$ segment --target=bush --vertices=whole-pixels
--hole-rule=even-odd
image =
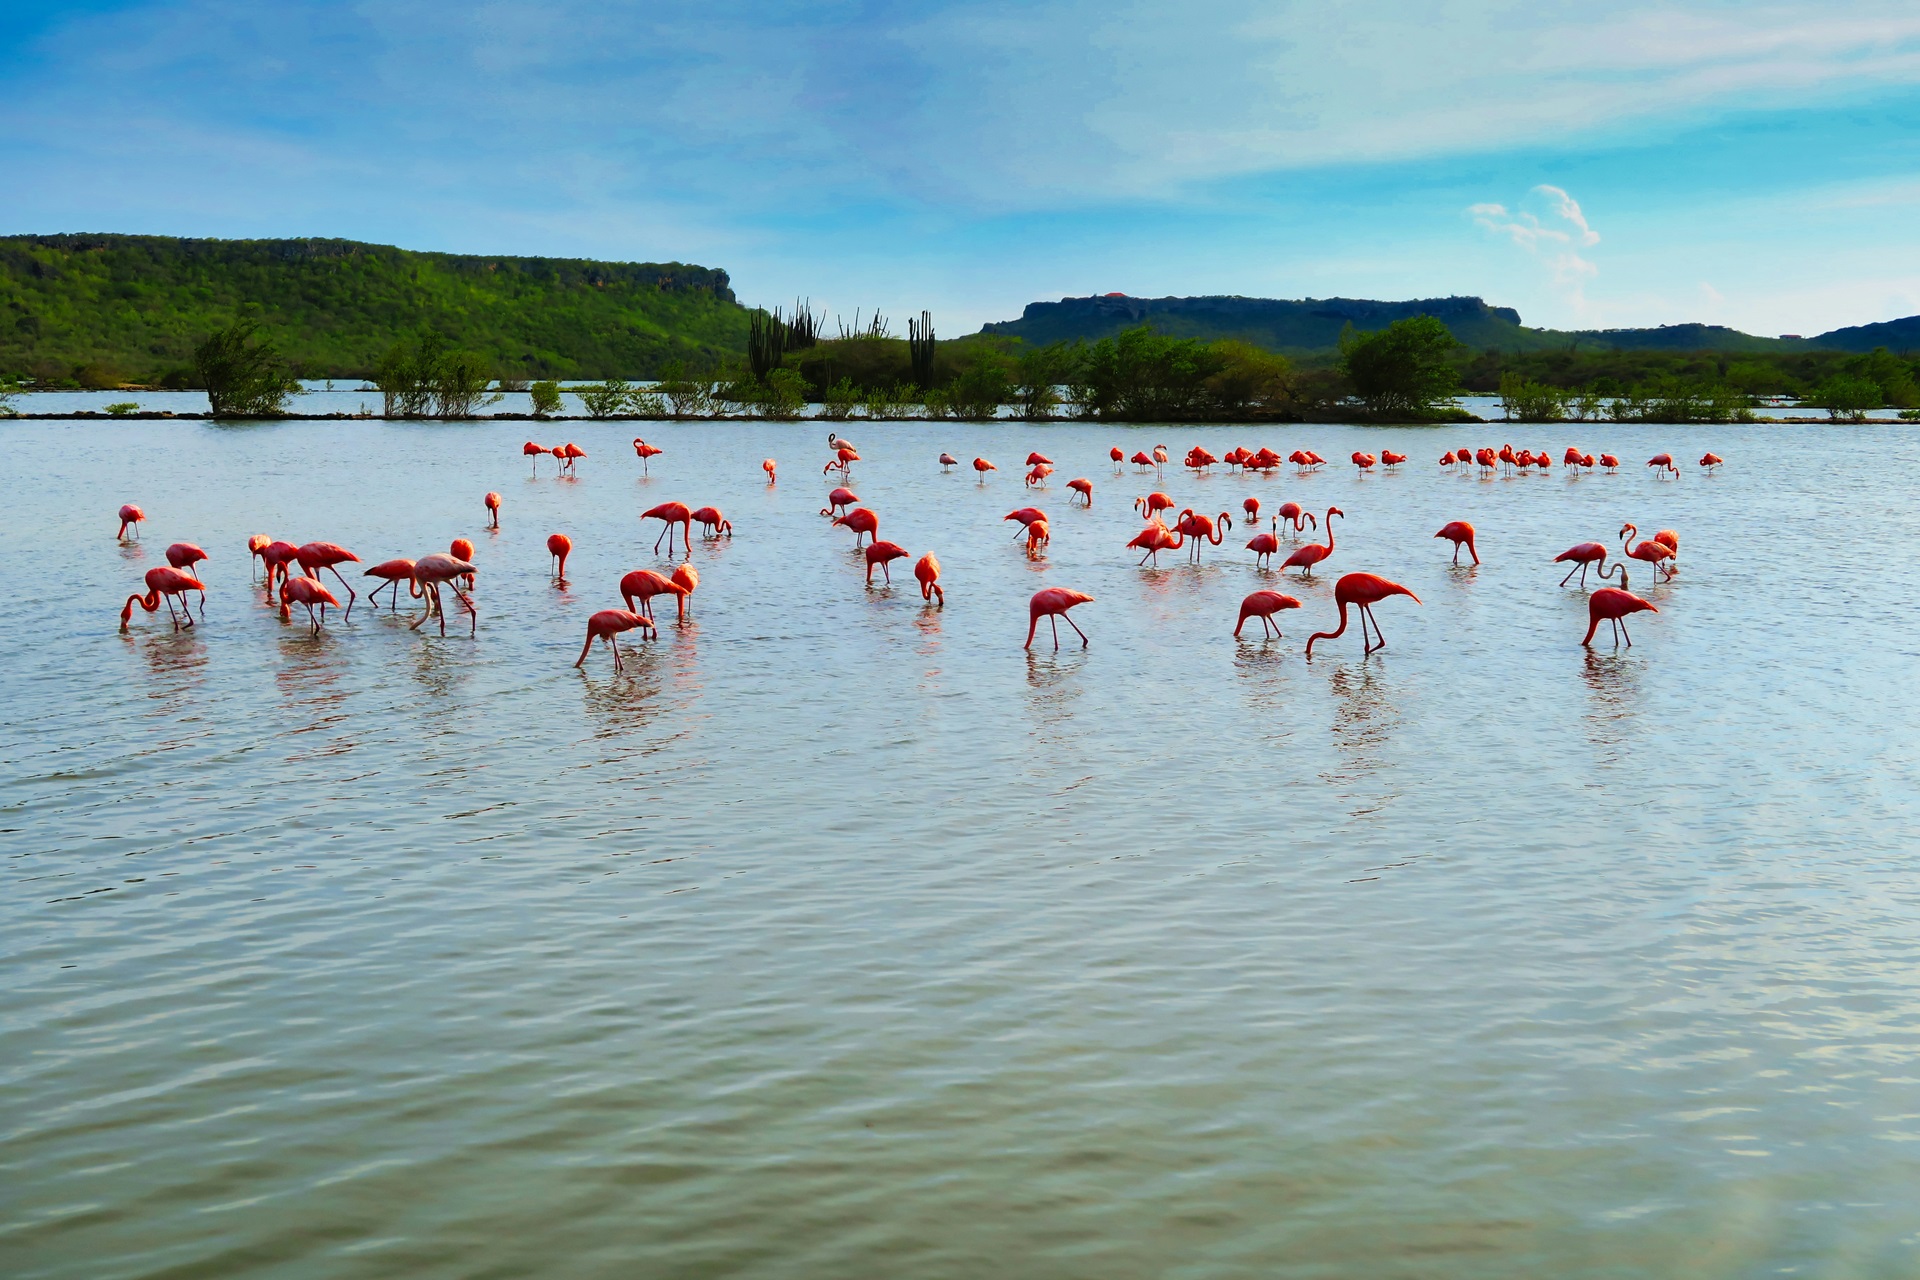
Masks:
[[[956,417],[979,420],[996,418],[1000,407],[1013,396],[1012,362],[996,351],[982,357],[970,368],[949,383],[945,390],[949,409]]]
[[[557,381],[543,380],[531,384],[529,391],[533,414],[544,417],[560,412],[564,402]]]
[[[105,412],[112,416],[123,416],[138,411],[139,405],[134,402],[116,402],[105,407]]]
[[[662,371],[662,377],[655,389],[663,398],[670,415],[677,418],[706,416],[714,411],[713,385],[709,380],[689,378],[682,362],[669,362]]]
[[[1528,380],[1516,374],[1502,374],[1499,387],[1504,416],[1510,421],[1542,422],[1563,420],[1567,415],[1570,394],[1555,388]]]
[[[1383,330],[1364,334],[1344,333],[1340,345],[1340,364],[1362,404],[1374,414],[1418,419],[1434,417],[1449,402],[1460,384],[1453,358],[1456,343],[1443,321],[1431,316],[1417,316],[1394,322]]]
[[[1880,407],[1884,402],[1882,387],[1865,377],[1843,373],[1827,378],[1816,390],[1812,399],[1816,406],[1826,409],[1831,419],[1837,421],[1865,422],[1869,410]]]
[[[851,418],[861,402],[860,394],[849,377],[843,377],[827,389],[822,401],[822,417],[832,420],[841,421]]]
[[[577,394],[586,412],[595,419],[609,418],[624,411],[634,388],[622,379],[610,378],[602,382],[579,390]]]
[[[805,377],[797,370],[783,367],[770,370],[762,385],[763,391],[758,400],[760,412],[770,418],[789,419],[799,418],[806,405],[808,387]]]
[[[626,412],[635,416],[646,418],[663,418],[668,415],[665,400],[655,388],[636,388],[630,392],[626,404]]]
[[[194,366],[198,380],[207,390],[212,417],[250,417],[275,416],[285,412],[286,401],[300,389],[270,342],[255,341],[257,324],[242,320],[206,338],[194,352]]]

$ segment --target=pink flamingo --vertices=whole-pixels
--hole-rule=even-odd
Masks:
[[[1230,514],[1222,511],[1216,521],[1189,508],[1182,511],[1174,527],[1190,544],[1190,558],[1195,563],[1199,563],[1202,545],[1210,541],[1213,545],[1219,546],[1232,525]]]
[[[1319,519],[1311,513],[1304,511],[1297,502],[1290,501],[1283,503],[1277,510],[1277,519],[1291,522],[1293,538],[1297,541],[1304,528],[1310,523],[1317,532]]]
[[[1630,523],[1621,526],[1620,535],[1623,539],[1623,551],[1626,557],[1643,561],[1652,564],[1657,572],[1665,576],[1655,581],[1671,580],[1673,572],[1662,562],[1674,556],[1674,549],[1659,540],[1642,541],[1638,546],[1632,545],[1632,538],[1638,534],[1637,526]]]
[[[176,631],[181,627],[180,617],[174,613],[173,596],[181,596],[181,607],[185,615],[185,626],[190,627],[195,625],[183,593],[190,590],[204,592],[204,585],[196,578],[173,567],[155,567],[145,572],[144,579],[147,590],[144,596],[138,593],[128,596],[120,620],[121,630],[126,630],[130,621],[132,609],[137,604],[148,613],[156,612],[164,598]]]
[[[1656,475],[1662,478],[1670,478],[1679,476],[1679,471],[1670,453],[1661,453],[1656,455],[1647,462],[1646,466],[1656,468]]]
[[[1698,465],[1706,470],[1708,474],[1712,474],[1717,467],[1723,464],[1723,459],[1711,452],[1707,452],[1700,459]]]
[[[196,564],[210,558],[208,553],[194,543],[180,542],[171,545],[164,551],[165,558],[171,567],[197,577]],[[203,618],[204,616],[204,593],[201,593],[200,600]]]
[[[690,512],[693,521],[703,526],[703,537],[719,538],[722,534],[731,539],[733,527],[730,521],[726,520],[716,507],[706,506]]]
[[[931,552],[922,556],[913,569],[921,588],[924,600],[932,601],[937,595],[940,607],[944,608],[944,591],[939,585],[941,567],[936,557]]]
[[[1325,518],[1329,540],[1325,544],[1309,543],[1296,549],[1282,564],[1282,570],[1293,567],[1302,567],[1305,577],[1311,578],[1313,567],[1329,558],[1334,550],[1335,539],[1330,520],[1337,515],[1344,518],[1344,512],[1336,507],[1329,507]]]
[[[439,589],[443,584],[452,591],[471,616],[470,637],[477,633],[477,609],[472,601],[457,585],[456,579],[466,577],[470,582],[477,573],[477,566],[448,554],[436,553],[422,558],[415,563],[413,582],[430,600],[429,608],[409,628],[416,631],[427,618],[436,614],[440,617],[440,634],[446,635],[444,609]]]
[[[1054,470],[1052,466],[1045,464],[1036,464],[1027,474],[1025,478],[1025,485],[1030,488],[1041,487]]]
[[[1559,585],[1564,587],[1577,570],[1580,574],[1580,585],[1583,589],[1588,568],[1598,565],[1599,576],[1604,580],[1612,575],[1605,562],[1609,549],[1601,543],[1585,542],[1574,546],[1554,557],[1554,562],[1568,562],[1572,565]]]
[[[1381,465],[1387,469],[1392,469],[1407,461],[1407,455],[1401,454],[1391,450],[1383,449],[1380,456]]]
[[[282,621],[290,621],[290,604],[301,604],[308,609],[313,635],[319,636],[326,606],[339,607],[339,602],[318,580],[310,576],[302,575],[283,578],[280,596],[280,612]]]
[[[1458,552],[1463,544],[1470,552],[1474,565],[1480,565],[1475,544],[1475,532],[1471,523],[1463,521],[1450,521],[1435,534],[1434,538],[1446,538],[1454,543],[1453,564],[1458,565]]]
[[[502,499],[500,494],[490,490],[485,496],[484,503],[489,515],[490,522],[489,527],[495,530],[499,528],[499,515]]]
[[[1334,631],[1314,634],[1308,639],[1305,656],[1310,660],[1313,644],[1320,639],[1333,639],[1343,634],[1348,624],[1348,607],[1354,605],[1362,621],[1364,652],[1369,654],[1377,648],[1385,648],[1385,639],[1372,612],[1372,605],[1390,596],[1405,595],[1420,604],[1419,598],[1409,589],[1371,573],[1349,573],[1339,579],[1335,588],[1335,599],[1339,609],[1339,625]],[[1379,644],[1373,644],[1366,634],[1368,622],[1379,637]]]
[[[894,542],[877,540],[864,549],[866,572],[866,584],[871,587],[871,575],[873,568],[877,565],[882,568],[886,584],[890,586],[890,563],[894,560],[908,557],[911,553]]]
[[[363,576],[378,578],[384,580],[370,592],[370,606],[377,609],[378,590],[390,589],[391,610],[397,613],[397,593],[400,582],[405,581],[409,584],[410,596],[418,599],[421,594],[417,584],[413,581],[414,561],[410,559],[398,558],[376,564],[364,571]]]
[[[657,538],[654,550],[657,555],[663,537],[667,544],[667,555],[671,557],[674,525],[682,526],[683,555],[690,556],[690,533],[692,518],[690,509],[683,503],[671,501],[659,504],[643,513],[641,519],[660,519],[665,526],[662,535]]]
[[[939,456],[938,460],[943,472],[958,464],[959,460],[950,453],[943,451]]]
[[[274,542],[268,535],[260,534],[250,535],[247,541],[247,548],[250,558],[250,581],[255,567],[253,562],[260,559],[263,552]]]
[[[555,532],[546,539],[546,546],[551,556],[556,562],[554,573],[556,584],[564,587],[566,583],[565,574],[566,561],[572,549],[572,544],[567,535]]]
[[[650,474],[649,467],[650,459],[665,452],[662,448],[652,445],[637,436],[632,442],[636,455],[643,462],[643,475]]]
[[[1281,545],[1276,532],[1263,532],[1254,535],[1246,545],[1247,549],[1256,551],[1256,569],[1266,569],[1271,567],[1271,556],[1279,550]],[[1272,524],[1277,530],[1277,518]]]
[[[1126,456],[1123,450],[1116,446],[1109,449],[1109,456],[1114,465],[1115,475],[1120,473]]]
[[[977,456],[973,461],[972,466],[978,475],[980,483],[984,484],[985,474],[990,471],[997,470],[994,464]]]
[[[260,551],[260,557],[266,570],[266,598],[271,602],[277,579],[287,575],[289,564],[296,559],[300,548],[286,541],[276,540]]]
[[[821,509],[820,514],[824,516],[844,514],[846,509],[859,502],[859,497],[849,489],[844,487],[837,487],[829,493],[829,506]]]
[[[1029,633],[1024,647],[1030,649],[1039,617],[1048,616],[1053,631],[1054,647],[1058,650],[1057,619],[1065,618],[1083,641],[1083,648],[1089,642],[1087,637],[1068,615],[1067,611],[1081,604],[1093,602],[1094,596],[1075,590],[1057,587],[1044,589],[1035,593],[1030,601],[1030,624]]]
[[[565,469],[571,474],[575,471],[575,464],[578,459],[585,457],[588,453],[572,442],[568,442],[559,449],[564,458]]]
[[[1274,638],[1282,635],[1280,628],[1271,618],[1274,613],[1287,609],[1301,608],[1301,603],[1296,597],[1269,590],[1260,590],[1247,595],[1241,604],[1233,638],[1239,639],[1245,621],[1256,616],[1263,623],[1263,637]]]
[[[652,618],[652,597],[661,594],[670,594],[676,598],[677,613],[684,619],[684,600],[691,592],[691,588],[680,582],[651,570],[636,570],[622,576],[619,586],[620,592],[629,610],[633,610],[637,601],[641,615]]]
[[[1261,507],[1260,498],[1249,495],[1242,503],[1245,522],[1250,526],[1257,525]]]
[[[877,536],[878,516],[872,510],[865,508],[856,508],[845,515],[835,519],[832,524],[846,527],[856,532],[856,548],[861,547],[865,538],[869,536]]]
[[[1076,478],[1068,481],[1066,487],[1073,493],[1077,493],[1081,496],[1084,506],[1090,508],[1093,489],[1091,482],[1085,478]]]
[[[532,474],[537,479],[537,466],[538,458],[548,453],[548,448],[532,441],[528,441],[523,444],[523,455],[532,459]]]
[[[322,542],[312,542],[298,547],[293,558],[298,561],[306,575],[318,581],[318,571],[324,569],[334,573],[336,578],[349,593],[349,600],[344,613],[350,617],[351,607],[357,597],[350,583],[340,574],[337,564],[349,562],[359,562],[358,556],[337,544]]]
[[[1044,511],[1036,507],[1024,507],[1009,513],[1003,517],[1003,521],[1017,521],[1021,527],[1016,533],[1015,541],[1024,536],[1027,527],[1036,521],[1045,522],[1047,517]]]
[[[1162,511],[1172,511],[1175,506],[1174,500],[1166,493],[1157,491],[1136,499],[1134,504],[1136,511],[1141,513],[1146,519],[1153,519]]]
[[[614,657],[614,670],[617,675],[624,670],[617,635],[638,628],[643,629],[642,638],[646,637],[646,631],[654,630],[654,624],[649,618],[627,610],[605,610],[594,613],[588,620],[586,638],[579,658],[574,665],[576,669],[582,666],[596,637],[611,645]]]
[[[767,477],[767,484],[772,487],[777,481],[777,464],[773,458],[764,459],[761,465]]]
[[[1621,588],[1608,587],[1597,589],[1589,599],[1590,624],[1582,643],[1583,647],[1590,647],[1599,622],[1605,619],[1613,624],[1616,646],[1624,634],[1628,648],[1632,643],[1625,625],[1625,618],[1631,614],[1644,611],[1657,613],[1658,609],[1651,603],[1626,590],[1627,579],[1623,570]]]
[[[1150,558],[1157,569],[1157,556],[1160,551],[1178,549],[1184,546],[1184,537],[1173,534],[1157,516],[1150,520],[1146,527],[1125,545],[1130,549],[1144,549],[1145,553],[1138,565],[1144,567]]]
[[[1053,460],[1036,451],[1028,455],[1025,465],[1030,467],[1040,465],[1053,466]]]
[[[118,513],[120,524],[117,536],[120,540],[127,540],[127,532],[130,526],[134,529],[134,538],[138,539],[138,525],[146,518],[141,508],[133,503],[120,506]]]

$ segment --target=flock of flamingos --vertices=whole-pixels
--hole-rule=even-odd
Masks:
[[[654,549],[672,559],[677,530],[682,558],[669,574],[641,568],[623,576],[618,587],[625,607],[593,613],[576,667],[583,665],[597,638],[611,646],[616,672],[622,669],[618,636],[631,630],[654,636],[653,597],[671,595],[681,620],[700,579],[691,562],[691,527],[701,525],[704,539],[732,536],[732,525],[718,509],[666,501],[642,513],[664,524]],[[321,633],[327,607],[343,607],[319,576],[330,571],[347,593],[349,614],[358,594],[338,567],[361,558],[338,543],[313,542],[297,545],[258,533],[248,540],[249,554],[263,566],[266,597],[289,622],[293,605],[306,607],[314,635]],[[1637,543],[1638,528],[1626,523],[1620,531],[1623,558],[1608,566],[1609,547],[1599,542],[1581,542],[1553,558],[1570,565],[1562,587],[1578,572],[1583,589],[1590,569],[1605,581],[1618,574],[1620,586],[1598,588],[1589,598],[1589,626],[1581,644],[1590,646],[1601,622],[1609,622],[1619,645],[1629,614],[1659,610],[1629,590],[1625,559],[1644,561],[1663,580],[1673,577],[1679,535],[1668,529]],[[446,635],[443,589],[451,591],[477,633],[472,542],[456,537],[447,552],[374,564],[361,575],[381,580],[368,595],[374,608],[383,589],[395,611],[401,583],[424,607],[412,630],[435,618]],[[1230,512],[1208,517],[1155,490],[1133,503],[1147,524],[1125,547],[1142,551],[1142,567],[1165,551],[1185,550],[1196,564],[1205,545],[1219,546],[1234,522]],[[830,457],[821,473],[839,478],[820,514],[855,533],[870,585],[876,567],[890,585],[890,564],[912,554],[896,543],[878,538],[879,517],[846,484],[860,455],[852,442],[829,432]],[[1335,553],[1332,519],[1345,513],[1330,505],[1321,518],[1289,500],[1245,546],[1263,569],[1288,545],[1280,570],[1299,569],[1306,579]],[[194,574],[209,554],[195,543],[178,542],[165,549],[168,565],[145,572],[146,592],[128,595],[119,620],[125,631],[136,605],[153,614],[164,603],[176,629],[195,625],[186,593],[197,593],[204,614],[205,586]],[[1345,634],[1351,609],[1361,621],[1364,654],[1386,646],[1372,607],[1394,595],[1419,600],[1412,591],[1377,574],[1353,571],[1335,582],[1338,626],[1310,636],[1304,649]],[[1233,449],[1221,458],[1196,445],[1181,464],[1198,473],[1217,465],[1268,474],[1289,463],[1304,473],[1326,465],[1326,460],[1304,448],[1283,458],[1270,449]],[[1450,471],[1482,474],[1552,468],[1551,455],[1507,447],[1446,451],[1438,465]],[[1061,618],[1087,644],[1087,636],[1067,613],[1094,597],[1067,587],[1047,587],[1032,595],[1026,648],[1031,648],[1040,619],[1048,620],[1056,649]],[[1263,588],[1242,600],[1233,635],[1257,618],[1267,639],[1281,636],[1273,615],[1302,606],[1294,596]],[[1019,524],[1029,558],[1039,559],[1052,536],[1045,511],[1027,505],[1002,518]],[[1116,476],[1127,465],[1159,475],[1172,458],[1164,445],[1127,455],[1117,446],[1109,454]],[[946,603],[938,559],[928,552],[912,568],[924,599],[938,608]],[[527,441],[522,450],[538,474],[539,459],[551,455],[563,474],[587,453],[571,442],[551,448]],[[1479,564],[1473,525],[1451,520],[1433,536],[1452,542],[1454,564],[1463,549]],[[1618,471],[1620,458],[1566,449],[1561,466]],[[1408,457],[1386,449],[1378,455],[1355,451],[1350,462],[1361,471],[1398,468]],[[1041,488],[1055,469],[1050,459],[1035,451],[1026,459],[1025,487]],[[556,584],[563,585],[571,540],[557,532],[547,539]],[[136,538],[146,515],[138,505],[121,506],[119,539]],[[1093,482],[1079,477],[1068,481],[1069,501],[1092,505]],[[1662,480],[1680,474],[1672,455],[1663,452],[1646,462]],[[665,450],[636,437],[632,445],[644,468]],[[1249,495],[1242,503],[1246,526],[1259,528],[1262,501]],[[501,496],[491,491],[483,498],[491,527],[498,529]],[[995,465],[982,457],[970,463],[983,485]],[[1697,464],[1711,474],[1723,461],[1709,451]],[[762,461],[767,485],[777,484],[777,463]],[[961,464],[950,453],[937,459],[944,470]],[[1327,541],[1302,542],[1308,526]]]

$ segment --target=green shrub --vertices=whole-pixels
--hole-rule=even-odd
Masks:
[[[550,380],[543,380],[532,383],[529,390],[533,414],[543,417],[559,413],[563,405],[562,393],[557,382]]]

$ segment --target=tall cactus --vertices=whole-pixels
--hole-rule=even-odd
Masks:
[[[788,329],[781,316],[778,307],[770,315],[762,308],[751,313],[748,347],[749,367],[755,379],[764,382],[773,369],[778,368],[788,347]]]
[[[930,312],[924,310],[917,322],[910,318],[908,322],[910,356],[914,381],[923,391],[932,389],[934,356],[934,333]]]

